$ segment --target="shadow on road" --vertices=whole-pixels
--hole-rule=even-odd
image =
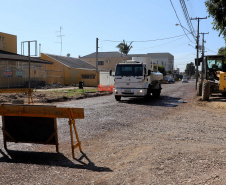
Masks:
[[[221,94],[212,94],[209,101],[212,102],[226,102],[226,97]]]
[[[75,158],[75,161],[79,162],[81,164],[76,164],[60,153],[50,153],[40,152],[22,151],[18,151],[8,150],[5,152],[0,149],[0,154],[2,154],[2,157],[0,157],[0,163],[4,162],[9,163],[20,163],[29,164],[44,165],[53,166],[66,167],[78,169],[85,169],[97,172],[111,172],[113,171],[109,168],[105,167],[101,167],[95,166],[96,165],[92,162],[90,160],[86,155],[85,153],[81,152],[82,156],[78,159]],[[88,163],[82,162],[84,161],[81,160],[85,158],[88,162]]]
[[[121,103],[134,104],[150,106],[157,106],[170,107],[174,107],[178,106],[178,104],[182,103],[186,103],[186,101],[182,101],[181,98],[177,98],[168,96],[161,96],[158,98],[150,97],[149,99],[143,98],[131,98],[123,99],[119,102]]]

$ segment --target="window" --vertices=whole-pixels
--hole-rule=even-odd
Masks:
[[[98,61],[98,65],[104,65],[104,61]]]
[[[95,75],[82,75],[82,79],[95,79]]]
[[[221,70],[222,70],[222,68],[223,58],[219,57],[208,57],[207,64],[208,64],[208,68],[212,68],[218,70],[216,69]]]
[[[117,65],[116,70],[115,76],[142,76],[143,72],[143,66],[140,64],[135,65],[133,64],[134,65],[128,64],[119,65],[121,64]]]

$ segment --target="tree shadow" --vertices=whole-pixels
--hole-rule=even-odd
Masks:
[[[22,151],[4,150],[0,149],[0,163],[4,162],[9,163],[18,163],[31,164],[42,165],[55,166],[71,168],[80,169],[86,169],[91,171],[100,172],[112,172],[111,168],[105,167],[99,167],[94,164],[87,156],[84,152],[81,152],[81,157],[73,159],[79,163],[80,164],[75,164],[74,162],[70,160],[62,154],[60,153],[52,153],[40,152],[26,151]],[[86,163],[84,160],[82,159],[86,159]]]
[[[188,103],[185,101],[181,100],[181,98],[172,97],[168,96],[160,96],[159,98],[155,98],[151,96],[151,97],[147,99],[148,98],[143,98],[135,97],[123,99],[119,102],[121,103],[134,104],[150,106],[156,106],[171,107],[175,107],[179,105],[181,103]]]

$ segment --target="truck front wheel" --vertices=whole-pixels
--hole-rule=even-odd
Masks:
[[[116,101],[120,101],[121,100],[121,96],[115,96]]]
[[[154,90],[152,93],[152,94],[154,98],[159,98],[160,96],[161,90],[160,89],[158,90]]]

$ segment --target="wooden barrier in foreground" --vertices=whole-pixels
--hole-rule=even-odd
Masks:
[[[7,149],[7,142],[24,143],[31,143],[52,145],[56,145],[56,151],[59,152],[58,144],[57,125],[56,118],[69,118],[70,133],[71,139],[72,155],[74,159],[74,149],[79,146],[79,150],[82,151],[81,146],[81,141],[80,143],[75,123],[75,119],[84,119],[84,108],[62,108],[54,106],[40,105],[27,105],[5,104],[0,104],[0,115],[2,115],[2,126],[3,136],[4,148]],[[74,129],[75,134],[77,142],[74,145],[73,130]]]

